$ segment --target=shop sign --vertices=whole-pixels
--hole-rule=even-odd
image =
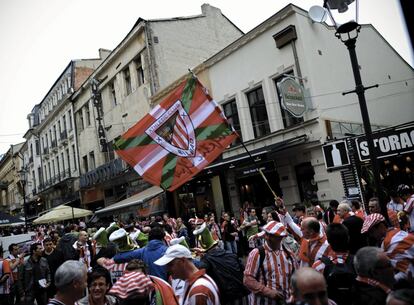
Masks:
[[[299,118],[302,117],[306,110],[306,106],[303,87],[295,80],[289,77],[284,79],[278,83],[278,88],[281,95],[281,99],[283,108],[285,109],[295,117]]]
[[[339,141],[331,142],[322,146],[322,149],[324,157],[326,167],[328,170],[340,168],[350,165],[350,161],[349,159],[347,145],[345,140],[341,140]]]
[[[406,128],[388,130],[376,133],[372,135],[373,140],[377,158],[383,158],[395,155],[403,154],[408,153],[414,151],[414,126]],[[365,136],[362,136],[355,139],[358,153],[360,161],[366,161],[370,159],[370,153],[368,148],[368,144]]]
[[[258,166],[249,167],[241,169],[236,172],[236,176],[239,177],[247,176],[255,174],[259,172],[259,168],[262,172],[272,171],[275,170],[274,162],[272,161],[267,161],[262,163],[257,165]]]

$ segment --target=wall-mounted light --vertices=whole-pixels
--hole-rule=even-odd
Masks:
[[[411,162],[412,160],[410,156],[407,156],[406,158],[406,162]]]
[[[395,171],[399,171],[399,167],[395,164],[393,166],[393,170]]]
[[[411,169],[408,167],[406,167],[405,170],[406,173],[409,174],[411,173]]]

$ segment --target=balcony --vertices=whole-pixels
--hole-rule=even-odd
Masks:
[[[80,187],[83,188],[90,187],[94,185],[108,181],[120,175],[124,172],[127,167],[126,163],[119,159],[115,159],[95,169],[88,172],[80,177]]]

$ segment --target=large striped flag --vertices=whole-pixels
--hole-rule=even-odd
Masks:
[[[115,143],[115,149],[118,155],[133,167],[145,180],[166,190],[173,191],[190,179],[218,157],[223,151],[237,136],[236,132],[230,127],[224,115],[218,105],[208,94],[206,90],[194,76],[186,80],[162,102],[130,129]]]

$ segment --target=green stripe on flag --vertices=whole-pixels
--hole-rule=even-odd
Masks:
[[[182,93],[181,101],[186,112],[188,113],[190,108],[194,92],[194,90],[196,86],[196,79],[192,77],[190,77],[187,81]]]
[[[232,130],[229,128],[227,124],[223,123],[220,124],[203,127],[196,128],[195,132],[197,141],[198,140],[203,140],[216,138],[220,136],[227,136],[231,134],[232,134]]]
[[[126,138],[128,139],[121,138],[113,144],[115,150],[123,150],[140,146],[143,146],[151,144],[156,144],[153,140],[152,138],[145,134],[136,137]]]
[[[173,181],[174,174],[176,165],[178,159],[175,155],[170,153],[167,157],[162,170],[161,183],[165,189],[168,189],[171,185]]]

